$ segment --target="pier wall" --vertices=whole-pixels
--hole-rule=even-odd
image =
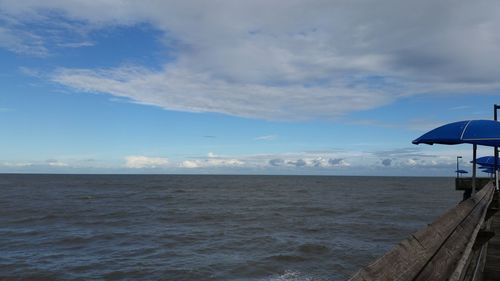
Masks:
[[[469,199],[460,203],[455,207],[449,210],[427,227],[413,234],[407,239],[401,242],[393,249],[380,258],[356,273],[349,281],[395,280],[406,281],[450,280],[461,281],[465,279],[473,256],[476,240],[485,220],[488,209],[496,192],[492,182],[488,182],[482,189]]]

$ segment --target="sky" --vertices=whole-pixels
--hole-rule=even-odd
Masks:
[[[469,145],[447,146],[412,145],[411,141],[432,128],[454,121],[493,118],[493,103],[500,103],[500,3],[496,1],[399,0],[305,1],[137,1],[115,0],[72,1],[68,0],[0,0],[0,173],[113,173],[363,175],[386,176],[453,176],[458,155],[463,156],[460,167],[469,170],[472,150]],[[491,149],[479,148],[479,156],[491,154]]]

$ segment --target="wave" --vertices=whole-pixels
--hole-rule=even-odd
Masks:
[[[302,253],[310,255],[322,255],[326,254],[330,252],[330,248],[324,245],[319,244],[307,243],[306,244],[300,245],[297,250]]]
[[[269,281],[308,281],[319,280],[314,278],[313,277],[298,271],[291,270],[287,270],[282,274],[278,276],[269,278]]]
[[[299,255],[281,255],[283,254],[270,256],[266,259],[280,262],[303,262],[307,260],[307,258]]]

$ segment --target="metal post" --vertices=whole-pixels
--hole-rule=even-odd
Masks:
[[[475,144],[473,144],[473,160],[472,177],[472,193],[475,194],[476,190],[476,163],[477,145]]]
[[[498,191],[499,185],[499,174],[498,169],[499,165],[498,160],[498,148],[496,145],[494,148],[495,165],[494,163],[495,181],[495,186]],[[494,120],[498,122],[498,118],[497,111],[500,107],[500,105],[494,104]]]
[[[459,159],[463,157],[461,156],[457,156],[456,170],[457,176],[455,177],[459,178]]]

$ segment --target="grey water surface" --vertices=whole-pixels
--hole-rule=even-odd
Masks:
[[[280,280],[344,280],[360,268],[390,249],[413,232],[429,223],[460,200],[462,194],[453,190],[453,178],[286,176],[203,176],[181,175],[11,175],[0,175],[0,280]]]

